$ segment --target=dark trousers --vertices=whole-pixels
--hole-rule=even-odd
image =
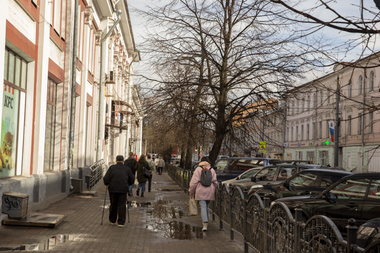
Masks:
[[[153,175],[149,177],[148,180],[148,192],[152,191],[151,190],[152,178]]]
[[[163,167],[158,167],[158,174],[161,175],[162,175]]]
[[[127,194],[125,193],[109,193],[111,206],[110,204],[109,219],[110,223],[116,223],[116,220],[119,225],[125,225],[126,217],[126,210]]]

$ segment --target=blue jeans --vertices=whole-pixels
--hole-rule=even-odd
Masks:
[[[129,186],[129,191],[131,195],[133,193],[132,188],[133,190],[134,182],[133,184]],[[135,176],[133,176],[133,183],[135,180]]]
[[[141,193],[144,193],[145,192],[146,182],[142,182],[140,183],[139,181],[138,186],[138,191],[139,191],[141,187]]]
[[[208,222],[209,218],[209,205],[210,201],[208,200],[199,200],[199,203],[201,208],[201,212],[202,222]]]

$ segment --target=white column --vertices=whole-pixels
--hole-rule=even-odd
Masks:
[[[45,137],[46,119],[47,91],[49,58],[50,40],[50,27],[49,23],[45,22],[41,22],[39,26],[39,34],[38,55],[37,76],[35,100],[35,120],[34,143],[33,148],[34,152],[33,167],[34,169],[33,174],[43,174],[44,158],[44,149]],[[42,16],[41,20],[50,20],[50,4],[46,1],[40,1],[40,12]]]

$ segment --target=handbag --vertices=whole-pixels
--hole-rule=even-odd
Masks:
[[[152,175],[150,170],[145,167],[143,167],[143,173],[144,177],[150,178]]]
[[[195,196],[190,196],[189,203],[189,209],[190,215],[192,215],[193,216],[198,215],[198,211],[197,202],[194,197]]]

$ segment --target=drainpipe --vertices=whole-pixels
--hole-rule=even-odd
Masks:
[[[121,10],[116,10],[117,15],[117,19],[113,25],[107,33],[101,40],[100,45],[101,43],[100,58],[100,68],[99,89],[99,106],[98,113],[99,111],[98,122],[98,130],[97,137],[98,137],[96,153],[96,161],[100,160],[101,141],[102,141],[104,135],[104,131],[102,126],[104,125],[104,107],[105,87],[103,87],[103,82],[102,80],[103,76],[103,72],[104,62],[103,57],[104,43],[106,39],[110,36],[112,32],[115,28],[120,22],[121,21],[120,17],[121,13]]]
[[[69,123],[70,125],[69,133],[68,154],[68,170],[72,169],[71,168],[72,161],[73,157],[74,139],[75,118],[76,102],[76,61],[77,45],[78,37],[77,39],[78,25],[78,0],[74,0],[74,21],[73,44],[72,61],[71,65],[72,69],[71,70],[72,74],[71,85],[71,103]]]

